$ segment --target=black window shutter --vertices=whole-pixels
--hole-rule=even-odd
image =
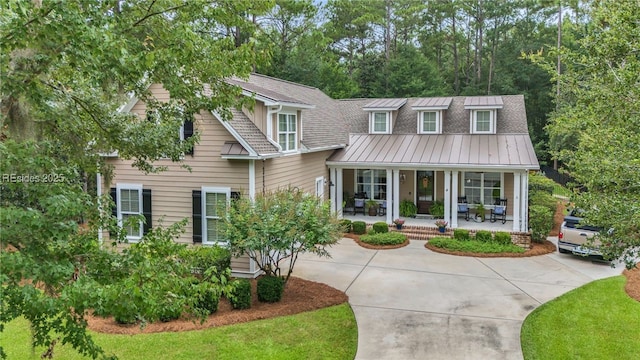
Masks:
[[[143,209],[142,213],[146,220],[143,229],[143,234],[146,234],[152,227],[152,210],[151,189],[143,189],[142,191]]]
[[[115,188],[110,188],[110,196],[115,205],[112,209],[112,216],[115,218],[117,218],[117,210],[118,206],[117,197],[117,189]]]
[[[186,140],[193,136],[194,130],[193,124],[193,120],[191,119],[186,119],[183,125],[183,134],[184,140]],[[189,150],[185,152],[185,154],[190,155],[194,155],[194,146],[192,146]]]
[[[193,206],[192,208],[193,216],[192,220],[193,226],[193,243],[202,243],[202,194],[200,190],[192,190],[192,202]]]

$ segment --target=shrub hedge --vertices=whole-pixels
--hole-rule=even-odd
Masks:
[[[363,221],[354,221],[352,224],[352,230],[354,234],[356,234],[360,235],[365,233],[366,231],[366,223]]]
[[[401,244],[405,242],[407,238],[407,236],[399,232],[389,232],[385,233],[376,233],[369,235],[364,235],[360,237],[360,240],[365,243],[373,245],[394,245]]]
[[[229,301],[234,309],[247,309],[251,307],[251,282],[247,279],[236,279],[233,283],[233,287],[231,292],[228,296]]]
[[[281,300],[284,289],[284,280],[282,277],[272,276],[265,276],[258,279],[257,284],[257,292],[258,300],[264,302],[273,303],[277,302]]]
[[[537,205],[529,206],[529,213],[530,215],[529,224],[531,231],[531,237],[532,241],[540,243],[544,242],[546,239],[553,226],[553,220],[554,214],[551,210],[544,206]]]
[[[375,233],[387,233],[388,231],[388,225],[384,222],[375,222],[372,227]]]
[[[494,242],[483,242],[474,240],[466,241],[461,241],[454,239],[443,237],[439,237],[429,240],[429,244],[436,247],[446,249],[452,251],[470,252],[477,253],[524,253],[524,249],[514,244],[501,244]]]
[[[454,229],[453,235],[454,239],[462,241],[465,241],[470,240],[469,230],[465,229],[463,229],[457,228],[459,229]]]
[[[494,242],[507,245],[509,244],[513,244],[511,234],[507,232],[505,232],[499,231],[501,232],[496,232],[494,236]]]
[[[350,233],[352,230],[352,221],[348,219],[344,219],[340,220],[340,225],[341,225],[344,232],[346,233]]]
[[[195,246],[191,247],[186,247],[179,252],[179,258],[191,266],[193,273],[202,274],[209,268],[214,267],[217,269],[217,273],[223,273],[226,269],[230,268],[231,255],[228,249],[218,246]]]
[[[480,230],[476,233],[475,238],[477,241],[486,242],[492,242],[493,239],[492,234],[490,231],[486,230]]]

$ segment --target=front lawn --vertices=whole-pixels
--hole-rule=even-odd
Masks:
[[[640,302],[630,298],[624,290],[625,276],[617,276],[611,278],[595,281],[574,290],[539,307],[526,318],[522,326],[521,337],[524,359],[637,359],[640,353]]]
[[[121,359],[290,359],[354,359],[357,347],[357,326],[352,310],[348,304],[340,305],[300,314],[196,331],[172,332],[132,335],[117,335],[92,333],[96,342],[101,345],[108,355],[115,354]],[[39,359],[43,349],[38,348],[34,353],[30,346],[30,333],[27,320],[19,319],[13,321],[6,326],[0,340],[0,344],[7,353],[9,359]],[[53,359],[83,359],[70,346],[56,346]]]
[[[436,237],[428,241],[429,246],[445,249],[450,251],[454,251],[474,253],[487,253],[491,254],[502,253],[524,253],[525,249],[513,244],[503,244],[495,242],[489,242],[473,240],[458,240],[446,237]]]

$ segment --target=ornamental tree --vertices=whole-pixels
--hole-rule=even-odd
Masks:
[[[233,256],[248,255],[267,276],[283,276],[286,282],[292,273],[299,254],[312,253],[322,257],[329,257],[328,247],[337,242],[342,235],[340,223],[331,212],[329,204],[320,200],[316,197],[292,188],[288,188],[257,195],[254,201],[247,197],[234,200],[229,208],[223,224],[223,230]],[[288,266],[284,275],[281,268],[284,263]]]

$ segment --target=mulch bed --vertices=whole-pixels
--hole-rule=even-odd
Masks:
[[[378,250],[394,249],[401,248],[407,246],[410,242],[408,237],[406,241],[400,244],[388,245],[374,245],[363,242],[360,240],[360,236],[352,233],[346,233],[342,236],[349,238],[353,240],[360,246],[364,248]]]
[[[625,286],[625,290],[629,296],[639,302],[640,302],[640,263],[637,263],[635,268],[631,270],[625,269],[622,274],[628,279]]]
[[[246,322],[295,314],[341,304],[348,301],[348,296],[343,292],[324,284],[293,277],[291,277],[286,285],[282,300],[277,303],[263,303],[258,301],[256,292],[257,282],[254,278],[252,281],[252,304],[250,309],[235,310],[225,298],[221,298],[218,311],[210,316],[202,323],[197,319],[193,320],[180,319],[168,322],[160,322],[148,324],[143,328],[138,325],[122,325],[115,322],[112,317],[104,318],[88,316],[88,326],[91,330],[104,333],[133,335],[143,333],[174,332],[205,329],[207,328]]]

